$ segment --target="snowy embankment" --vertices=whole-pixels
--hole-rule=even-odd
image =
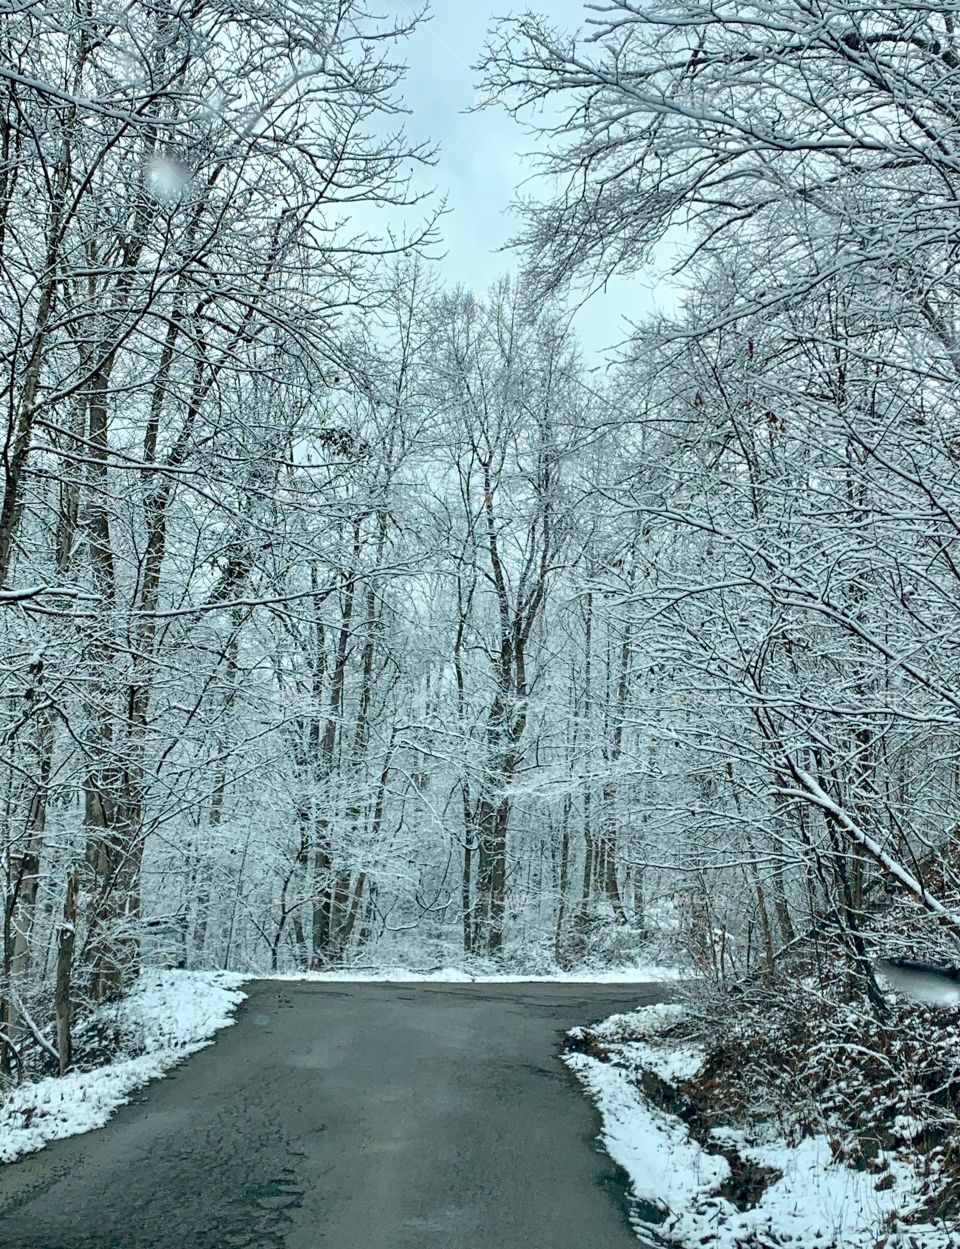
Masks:
[[[211,1043],[217,1031],[233,1023],[232,1013],[245,996],[240,988],[245,978],[239,974],[218,972],[144,971],[132,993],[117,1005],[102,1008],[100,1023],[108,1023],[121,1039],[121,1057],[90,1071],[75,1071],[18,1086],[0,1104],[0,1163],[9,1162],[42,1147],[46,1143],[104,1126],[117,1108],[129,1100],[129,1094],[165,1074],[187,1056]]]
[[[910,1215],[921,1208],[923,1182],[911,1166],[892,1152],[876,1159],[882,1173],[855,1170],[834,1161],[828,1138],[813,1135],[792,1146],[770,1128],[751,1132],[715,1127],[705,1143],[696,1139],[682,1117],[666,1110],[677,1083],[696,1075],[705,1056],[692,1047],[672,1044],[661,1034],[682,1016],[681,1005],[658,1005],[610,1018],[592,1029],[576,1029],[570,1034],[572,1049],[563,1057],[594,1099],[603,1120],[602,1141],[611,1158],[629,1175],[635,1201],[633,1224],[645,1243],[700,1249],[778,1249],[787,1245],[813,1249],[955,1249],[960,1241],[956,1227],[909,1224]]]

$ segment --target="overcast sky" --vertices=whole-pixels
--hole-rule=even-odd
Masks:
[[[514,254],[497,252],[518,230],[518,220],[508,209],[519,185],[531,171],[529,156],[532,140],[502,109],[487,109],[473,115],[464,113],[473,103],[477,74],[470,68],[480,58],[486,35],[496,15],[511,9],[505,0],[433,0],[433,14],[402,47],[410,67],[403,91],[412,115],[407,124],[412,137],[440,144],[438,163],[432,174],[439,193],[447,196],[450,211],[442,226],[447,255],[441,266],[445,285],[460,283],[482,294],[498,276],[517,267]],[[663,298],[654,291],[652,278],[615,282],[607,293],[596,295],[577,316],[578,331],[592,363],[599,362],[601,349],[624,338],[623,315],[638,319]],[[543,5],[555,25],[579,28],[586,13],[582,0],[551,0]],[[391,0],[390,9],[398,14],[417,9],[416,0]]]

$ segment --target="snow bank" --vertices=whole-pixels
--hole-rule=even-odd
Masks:
[[[341,981],[487,983],[560,983],[583,984],[614,983],[651,983],[684,979],[692,973],[682,968],[650,965],[629,968],[607,969],[593,971],[586,969],[576,972],[533,975],[513,973],[475,974],[461,968],[449,967],[422,970],[401,968],[348,968],[324,972],[302,972],[273,974],[254,977],[260,979],[287,981]]]
[[[129,1093],[160,1077],[186,1057],[210,1043],[218,1030],[233,1023],[232,1013],[245,995],[240,989],[245,977],[231,973],[171,971],[144,971],[131,994],[110,1011],[138,1053],[90,1071],[78,1071],[19,1086],[0,1104],[0,1163],[13,1161],[49,1142],[104,1126],[117,1107],[129,1101]]]
[[[684,1007],[677,1003],[658,1003],[627,1013],[613,1015],[590,1029],[590,1034],[610,1047],[614,1060],[629,1068],[642,1067],[652,1071],[668,1083],[693,1077],[700,1069],[705,1059],[704,1050],[690,1044],[663,1043],[662,1033],[684,1015]],[[585,1029],[573,1029],[570,1036],[584,1035]]]
[[[725,1129],[714,1132],[719,1144],[734,1147],[743,1158],[781,1173],[750,1209],[742,1212],[717,1191],[730,1174],[728,1158],[700,1146],[680,1119],[649,1103],[630,1076],[639,1064],[670,1080],[695,1074],[703,1057],[691,1048],[672,1052],[667,1045],[658,1048],[653,1037],[677,1018],[681,1007],[660,1005],[606,1020],[589,1034],[604,1042],[615,1041],[639,1024],[644,1039],[613,1044],[608,1060],[573,1051],[564,1058],[597,1103],[603,1122],[601,1138],[609,1154],[628,1173],[636,1202],[635,1229],[643,1239],[664,1245],[718,1249],[769,1249],[791,1243],[807,1249],[874,1249],[884,1231],[893,1234],[887,1243],[909,1249],[957,1249],[957,1229],[928,1225],[903,1226],[897,1237],[898,1221],[920,1207],[922,1181],[909,1164],[893,1154],[882,1155],[882,1175],[855,1171],[834,1162],[827,1138],[815,1135],[793,1146],[776,1137],[749,1140],[740,1130]]]

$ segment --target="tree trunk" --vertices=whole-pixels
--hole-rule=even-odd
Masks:
[[[559,861],[558,896],[554,940],[554,956],[558,965],[565,966],[566,962],[563,947],[563,930],[565,918],[566,898],[569,881],[570,851],[570,818],[572,806],[572,798],[568,795],[564,800],[561,824],[561,835],[559,851]]]
[[[80,875],[77,869],[68,875],[62,922],[58,931],[55,994],[55,1009],[59,1071],[62,1077],[71,1065],[72,993],[72,976],[76,934],[77,908]]]

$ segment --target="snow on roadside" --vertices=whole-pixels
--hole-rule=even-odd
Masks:
[[[589,1029],[573,1029],[569,1035],[576,1037],[587,1032],[610,1048],[617,1061],[627,1066],[647,1068],[668,1082],[691,1078],[699,1071],[705,1059],[704,1050],[692,1045],[679,1045],[675,1042],[664,1043],[662,1033],[684,1015],[684,1007],[678,1003],[657,1003],[623,1014],[615,1014]]]
[[[189,1055],[211,1043],[217,1031],[233,1023],[233,1011],[246,995],[239,989],[246,977],[231,972],[143,971],[132,993],[111,1010],[111,1017],[138,1052],[90,1071],[73,1071],[62,1077],[52,1077],[18,1086],[0,1104],[0,1163],[10,1162],[52,1141],[102,1127],[131,1092],[162,1076]]]
[[[636,1201],[634,1224],[640,1238],[667,1246],[698,1247],[708,1243],[712,1249],[771,1249],[788,1243],[808,1249],[874,1249],[884,1232],[891,1236],[885,1243],[905,1249],[957,1249],[957,1229],[896,1223],[921,1206],[921,1181],[911,1166],[892,1153],[883,1156],[887,1188],[877,1191],[878,1174],[855,1171],[835,1162],[825,1136],[808,1137],[794,1147],[780,1138],[750,1139],[738,1129],[716,1130],[717,1145],[733,1146],[742,1157],[779,1173],[752,1208],[742,1211],[718,1191],[732,1171],[727,1158],[702,1147],[690,1134],[685,1122],[649,1102],[631,1076],[643,1066],[669,1082],[695,1075],[704,1057],[691,1047],[671,1050],[669,1043],[657,1046],[655,1036],[682,1014],[681,1006],[659,1005],[609,1019],[592,1029],[574,1029],[573,1037],[599,1040],[610,1057],[603,1059],[581,1052],[568,1052],[563,1058],[595,1101],[602,1118],[601,1140],[612,1159],[627,1171]],[[622,1040],[639,1030],[641,1040]]]
[[[347,968],[324,972],[273,973],[250,978],[284,981],[367,981],[392,982],[549,983],[591,984],[605,983],[618,984],[651,983],[680,980],[689,977],[691,973],[683,968],[650,965],[626,968],[561,972],[540,975],[516,973],[475,974],[457,967],[446,967],[422,970],[402,968]]]

